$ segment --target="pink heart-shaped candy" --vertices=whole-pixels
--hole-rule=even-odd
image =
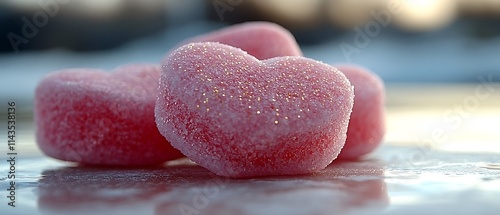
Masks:
[[[172,147],[159,132],[154,121],[154,107],[156,99],[160,67],[156,65],[137,65],[125,66],[118,68],[112,73],[94,69],[69,69],[49,74],[39,84],[36,90],[34,103],[35,107],[34,114],[36,126],[36,137],[39,148],[47,155],[57,159],[93,165],[106,165],[129,166],[154,165],[183,156],[180,152]]]
[[[348,123],[353,104],[354,90],[347,78],[333,67],[304,57],[279,57],[261,61],[241,50],[227,45],[216,43],[191,43],[173,51],[165,61],[160,79],[159,95],[155,109],[156,122],[160,131],[172,145],[198,164],[221,176],[238,177],[248,177],[272,175],[286,175],[310,173],[324,168],[336,158],[345,142]]]

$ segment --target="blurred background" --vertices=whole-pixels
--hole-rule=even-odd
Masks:
[[[500,81],[500,1],[496,0],[282,0],[149,0],[142,1],[102,0],[1,0],[0,5],[0,74],[2,98],[30,98],[39,79],[48,72],[67,67],[91,67],[111,69],[121,64],[133,62],[159,62],[168,50],[183,39],[245,21],[265,20],[278,23],[292,31],[303,49],[305,56],[329,63],[348,62],[360,64],[373,70],[387,82],[477,82],[478,75],[493,74],[493,80]]]
[[[41,78],[49,72],[70,67],[87,67],[109,69],[132,62],[159,63],[168,51],[182,40],[241,22],[263,20],[277,23],[289,29],[295,36],[306,56],[329,64],[340,63],[354,63],[362,65],[374,71],[386,82],[389,114],[387,139],[391,142],[407,142],[429,136],[435,127],[444,128],[456,135],[450,140],[466,142],[475,141],[479,136],[495,143],[500,137],[494,129],[499,121],[500,88],[496,82],[500,81],[500,0],[145,0],[141,1],[105,0],[1,0],[0,5],[0,101],[15,100],[18,104],[18,112],[25,113],[27,118],[31,118],[34,89]],[[442,116],[450,110],[467,124],[460,124],[459,130]],[[491,86],[487,97],[476,98],[475,91],[486,84]],[[477,106],[463,114],[456,107],[470,107],[470,101],[477,102]],[[410,124],[406,122],[420,122],[420,124]],[[466,100],[471,96],[476,100]],[[469,138],[464,140],[465,133]]]

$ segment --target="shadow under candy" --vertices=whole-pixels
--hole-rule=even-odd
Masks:
[[[361,210],[380,210],[388,205],[388,196],[385,183],[383,166],[377,160],[364,161],[335,163],[315,174],[295,176],[268,177],[248,179],[231,179],[217,176],[197,165],[185,162],[155,168],[127,169],[84,167],[69,167],[44,171],[39,182],[38,210],[44,214],[153,214],[157,215],[178,214],[260,214],[339,214]]]

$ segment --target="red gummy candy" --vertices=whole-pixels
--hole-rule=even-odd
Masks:
[[[182,44],[186,44],[192,42],[217,42],[236,47],[241,49],[261,60],[275,57],[286,56],[301,56],[302,54],[301,50],[292,34],[286,29],[279,25],[268,22],[249,22],[235,25],[189,39]]]
[[[349,80],[354,87],[354,104],[349,124],[347,135],[347,139],[344,147],[339,155],[338,159],[355,159],[372,151],[381,144],[383,138],[385,133],[385,113],[384,106],[385,96],[384,83],[377,75],[362,67],[353,65],[335,65]]]
[[[181,157],[181,153],[172,147],[159,132],[156,126],[154,118],[154,107],[156,99],[160,67],[156,65],[129,65],[118,68],[112,73],[94,69],[68,69],[50,74],[41,81],[36,89],[34,114],[36,126],[36,137],[39,148],[46,154],[51,157],[62,160],[76,162],[83,164],[97,165],[136,166],[160,164]]]

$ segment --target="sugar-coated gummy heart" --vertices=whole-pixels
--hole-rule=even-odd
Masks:
[[[383,81],[377,75],[362,67],[353,65],[335,65],[350,81],[354,88],[355,97],[347,134],[347,139],[344,147],[339,155],[338,159],[355,159],[372,151],[381,143],[385,133],[385,112],[384,107],[385,93]]]
[[[260,60],[282,56],[302,56],[302,53],[293,35],[286,29],[279,25],[268,22],[248,22],[241,24],[233,25],[229,27],[206,34],[195,37],[187,40],[183,43],[186,44],[192,42],[217,42],[239,48],[247,52]]]
[[[156,122],[160,131],[173,146],[178,149],[190,159],[218,175],[233,177],[248,177],[272,175],[287,175],[309,173],[322,169],[334,160],[345,143],[346,133],[353,102],[354,90],[347,78],[333,67],[304,57],[279,57],[260,61],[240,49],[217,43],[191,43],[177,49],[165,60],[160,78],[160,90],[155,109]]]
[[[112,73],[94,69],[69,69],[49,74],[39,84],[36,90],[34,103],[35,107],[34,113],[36,125],[36,137],[39,148],[47,155],[57,159],[85,164],[98,165],[134,166],[161,164],[166,161],[175,159],[183,156],[180,152],[172,147],[159,132],[155,124],[154,113],[160,69],[158,65],[135,64],[118,68]]]

